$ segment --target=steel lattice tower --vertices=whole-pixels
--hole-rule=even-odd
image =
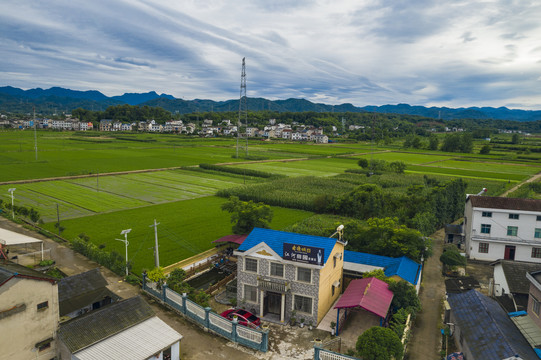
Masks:
[[[242,124],[242,120],[244,119],[244,123],[247,129],[248,125],[247,120],[247,106],[246,83],[246,73],[245,58],[242,59],[241,83],[240,88],[239,109],[239,113],[237,135],[237,144],[236,155],[238,159],[239,153],[239,144],[240,132]],[[248,135],[246,131],[245,138],[246,136],[246,141],[245,152],[248,156]]]

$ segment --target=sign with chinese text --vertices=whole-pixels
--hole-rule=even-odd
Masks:
[[[322,266],[324,259],[324,250],[323,248],[284,243],[283,246],[283,259],[298,262]]]

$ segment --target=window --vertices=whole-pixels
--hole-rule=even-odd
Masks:
[[[311,269],[307,268],[298,267],[297,270],[297,280],[300,281],[304,282],[311,283]]]
[[[534,313],[538,316],[539,316],[540,310],[540,304],[538,300],[530,293],[531,294],[529,294],[532,300],[532,309]]]
[[[541,215],[537,215],[536,220],[537,221],[541,221]]]
[[[541,238],[541,228],[535,228],[534,234],[534,238]]]
[[[37,348],[40,352],[47,349],[51,347],[51,343],[53,340],[53,338],[48,338],[48,339],[41,341],[35,344],[35,348]]]
[[[333,268],[336,268],[337,259],[336,256],[333,258]]]
[[[482,213],[482,217],[492,217],[492,212],[487,212],[483,211]]]
[[[248,301],[257,303],[257,287],[249,285],[244,285],[244,298]]]
[[[312,314],[312,298],[307,297],[298,295],[294,295],[294,310],[305,313],[310,314]]]
[[[507,229],[507,236],[517,236],[518,231],[518,227],[514,226],[508,226]]]
[[[490,234],[491,226],[490,224],[481,224],[481,233],[486,234]]]
[[[488,253],[489,251],[489,243],[479,243],[479,253]]]
[[[531,257],[534,258],[541,258],[541,248],[534,248],[536,247],[532,248],[532,252]]]
[[[245,258],[245,271],[257,273],[257,260],[255,259]]]
[[[38,310],[43,310],[47,308],[48,308],[48,301],[47,301],[37,304],[37,310],[40,311]]]
[[[270,266],[270,274],[271,276],[280,277],[284,278],[284,265],[279,263],[271,263]]]
[[[335,288],[333,284],[331,287],[332,296],[334,296],[335,292]]]
[[[513,219],[518,220],[519,218],[519,214],[514,213],[510,213],[509,215],[509,219]]]

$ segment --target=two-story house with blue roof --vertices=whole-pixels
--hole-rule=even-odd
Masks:
[[[267,229],[255,228],[235,252],[238,258],[237,269],[237,301],[238,305],[256,313],[260,317],[273,318],[285,323],[294,313],[297,320],[304,319],[306,323],[318,324],[341,294],[344,252],[344,243],[338,239],[271,230]]]

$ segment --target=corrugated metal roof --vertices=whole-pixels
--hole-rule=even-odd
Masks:
[[[322,248],[324,249],[324,257],[323,262],[326,263],[335,245],[337,240],[332,238],[293,233],[259,228],[254,228],[238,249],[238,251],[246,251],[261,243],[265,243],[274,251],[279,255],[283,257],[283,244],[287,243],[304,246],[310,246]]]
[[[102,276],[99,267],[83,273],[67,277],[61,280],[58,286],[59,300],[60,316],[63,316],[92,304],[105,298],[108,297],[115,301],[120,297],[107,288],[108,283]]]
[[[541,330],[529,316],[525,315],[526,316],[517,316],[511,317],[511,319],[532,347],[536,347],[541,345]]]
[[[521,210],[528,211],[541,212],[541,200],[516,198],[497,197],[477,196],[472,195],[468,197],[467,201],[471,201],[473,207],[484,208],[502,209],[511,210]]]
[[[31,279],[48,281],[53,283],[57,283],[58,279],[48,275],[39,272],[29,268],[12,262],[8,262],[4,264],[2,260],[0,263],[0,286],[10,279],[14,277],[29,278]]]
[[[44,241],[39,239],[24,235],[19,233],[4,229],[0,229],[0,243],[7,246],[12,245],[18,245],[32,243],[41,243]]]
[[[385,317],[391,304],[393,297],[392,291],[388,289],[388,284],[374,277],[369,277],[371,278],[357,279],[352,281],[334,307],[335,309],[342,308],[360,307],[381,317]]]
[[[451,311],[455,319],[455,325],[460,327],[463,338],[475,359],[505,359],[518,354],[525,360],[539,360],[529,344],[516,327],[505,312],[496,301],[474,290],[462,293],[454,293],[448,294],[448,301],[451,307]]]
[[[87,348],[75,353],[78,360],[101,360],[105,359],[126,360],[145,360],[169,347],[173,344],[182,339],[182,335],[170,327],[158,317],[152,317],[117,334],[109,337]]]
[[[92,345],[108,337],[118,333],[145,320],[155,315],[153,310],[150,307],[139,295],[132,298],[108,305],[98,310],[93,311],[81,316],[61,325],[58,333],[59,337],[73,354],[82,349]]]
[[[349,264],[359,264],[373,266],[383,268],[385,275],[389,277],[394,276],[398,276],[416,286],[422,266],[422,265],[404,256],[399,258],[395,258],[358,252],[346,250],[344,253],[344,269],[349,270],[355,270],[356,266],[352,266]]]

